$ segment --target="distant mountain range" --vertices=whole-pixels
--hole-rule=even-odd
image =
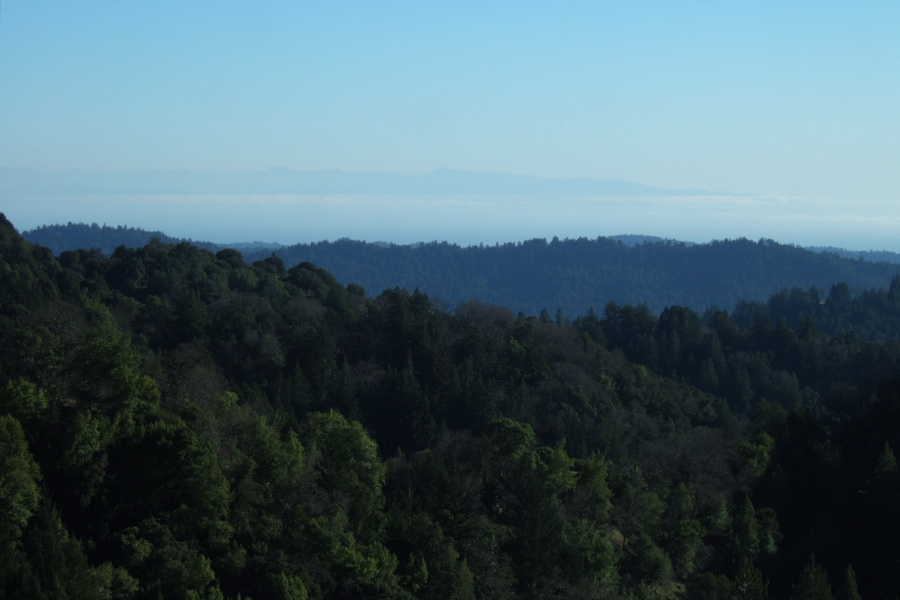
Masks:
[[[122,173],[101,173],[90,171],[45,172],[41,171],[0,168],[0,193],[28,195],[89,195],[224,194],[306,194],[443,195],[456,194],[497,195],[582,196],[613,197],[734,195],[729,193],[690,189],[680,190],[654,187],[626,181],[583,178],[564,179],[495,173],[441,169],[422,175],[408,176],[385,172],[362,172],[326,171],[304,172],[278,168],[248,173],[219,173],[188,171],[133,171]]]

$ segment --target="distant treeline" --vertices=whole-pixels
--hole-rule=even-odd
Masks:
[[[134,248],[142,247],[155,238],[164,243],[175,244],[186,241],[199,248],[216,251],[229,247],[241,250],[258,250],[262,248],[275,249],[283,246],[276,243],[252,242],[223,244],[172,237],[160,231],[150,231],[134,227],[102,225],[70,222],[65,225],[46,225],[21,233],[29,242],[50,248],[56,255],[67,250],[99,248],[104,254],[109,255],[119,246]]]
[[[900,263],[900,254],[893,252],[884,250],[880,251],[868,250],[870,251],[849,250],[832,246],[812,246],[805,249],[820,253],[824,252],[833,253],[845,258],[859,259],[874,262]]]
[[[353,282],[376,294],[392,287],[417,288],[452,305],[472,298],[536,316],[544,307],[552,312],[558,309],[569,315],[582,315],[592,306],[599,310],[609,301],[633,304],[646,303],[656,315],[667,306],[679,304],[700,312],[710,307],[731,309],[741,300],[762,301],[781,290],[797,287],[827,289],[836,282],[846,282],[852,290],[873,288],[891,279],[900,269],[896,264],[869,262],[842,258],[832,253],[818,253],[768,240],[756,242],[741,239],[691,245],[668,241],[630,245],[602,237],[546,241],[542,239],[491,246],[461,247],[453,244],[432,242],[414,248],[406,246],[384,246],[347,240],[295,245],[275,252],[289,267],[307,261],[331,271],[343,283]],[[245,253],[249,262],[263,258],[264,253]]]
[[[112,254],[116,247],[123,245],[127,247],[142,247],[155,238],[164,243],[176,244],[182,241],[187,241],[200,248],[214,251],[220,249],[216,244],[200,241],[184,240],[167,235],[160,231],[150,231],[134,227],[102,225],[70,222],[65,225],[45,225],[22,233],[23,237],[32,243],[50,248],[57,255],[65,250],[98,248],[105,254]]]
[[[844,258],[835,251],[817,252],[768,240],[755,242],[743,239],[691,244],[640,236],[620,236],[616,238],[532,240],[500,245],[463,247],[441,241],[407,246],[347,240],[302,244],[272,249],[273,244],[253,243],[239,248],[250,263],[268,257],[274,252],[289,268],[308,261],[333,273],[339,282],[358,284],[373,295],[395,287],[418,289],[451,306],[471,299],[504,306],[535,316],[543,309],[581,316],[592,306],[599,310],[610,301],[632,304],[644,303],[657,315],[667,306],[682,305],[701,312],[713,306],[730,310],[740,301],[762,301],[784,289],[816,287],[824,292],[837,282],[846,282],[852,293],[882,285],[900,271],[900,265],[889,262],[872,262],[858,258],[886,258],[893,253],[850,253]],[[23,233],[26,240],[51,248],[57,254],[63,250],[95,247],[110,255],[116,246],[141,247],[154,237],[165,243],[182,242],[158,232],[71,223],[65,226],[47,226]],[[216,252],[224,245],[190,242]]]

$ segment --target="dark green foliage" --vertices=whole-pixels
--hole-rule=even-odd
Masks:
[[[833,595],[830,587],[825,569],[820,565],[815,562],[815,557],[811,555],[809,564],[801,571],[799,580],[794,585],[791,600],[833,600]]]
[[[837,600],[862,600],[859,592],[855,574],[855,573],[851,565],[847,565],[845,572],[843,581],[839,592],[837,596]]]
[[[806,563],[812,550],[835,573],[852,561],[860,570],[845,575],[840,597],[894,597],[898,592],[900,474],[893,451],[900,443],[900,344],[892,330],[900,279],[871,293],[836,284],[823,302],[815,289],[778,293],[766,303],[742,303],[733,314],[670,305],[657,315],[652,294],[644,305],[606,303],[602,314],[552,309],[532,317],[472,300],[449,310],[417,289],[390,287],[373,299],[308,261],[290,266],[269,251],[249,265],[236,250],[210,252],[185,243],[119,247],[112,254],[72,249],[58,258],[22,240],[4,219],[0,225],[0,490],[0,593],[9,598],[514,598],[703,598],[828,597],[824,567]],[[516,278],[527,279],[536,302],[556,284],[541,262],[544,251],[573,265],[575,251],[595,252],[593,241],[535,242],[471,252],[482,266],[502,256],[506,270],[481,285],[487,293]],[[794,250],[741,241],[715,246],[721,255],[738,248],[745,270],[773,270],[750,257]],[[689,250],[664,244],[634,252],[644,257]],[[713,271],[712,257],[691,249],[699,267]],[[624,246],[597,241],[611,256],[626,257]],[[660,274],[679,271],[668,258],[659,263]],[[418,256],[454,250],[435,243]],[[386,248],[399,257],[412,250]]]
[[[314,483],[321,497],[315,500],[315,511],[324,514],[343,513],[352,525],[354,534],[368,540],[378,533],[382,527],[383,487],[385,475],[385,469],[378,456],[377,446],[358,422],[348,421],[338,413],[332,411],[328,413],[314,413],[308,416],[301,433],[308,446],[308,462],[314,473]]]
[[[765,600],[768,596],[767,590],[768,584],[764,579],[761,571],[754,567],[750,559],[744,557],[733,581],[733,592],[731,598],[738,600]]]
[[[40,498],[39,484],[40,474],[38,466],[29,452],[22,427],[16,419],[8,414],[0,417],[0,591],[23,566],[22,545],[23,531],[37,508]]]
[[[699,312],[711,306],[730,308],[743,299],[760,302],[782,289],[819,287],[822,291],[843,280],[849,287],[836,289],[838,295],[881,285],[899,272],[896,264],[874,262],[882,258],[872,252],[870,263],[830,252],[819,253],[765,239],[754,242],[745,239],[727,240],[695,245],[655,240],[629,245],[608,237],[594,239],[536,240],[492,246],[461,247],[453,244],[433,242],[411,246],[381,245],[344,239],[276,248],[275,252],[289,268],[302,263],[314,263],[333,273],[339,281],[360,286],[373,292],[400,287],[419,288],[452,304],[472,298],[536,315],[546,307],[550,321],[559,308],[562,315],[582,315],[590,305],[598,307],[611,300],[631,304],[646,303],[656,313],[671,305],[682,305]],[[99,248],[109,255],[120,245],[138,249],[154,238],[173,245],[181,241],[156,232],[123,227],[71,224],[40,227],[24,234],[29,241],[51,248],[54,253],[81,248]],[[252,264],[271,259],[273,248],[248,246],[241,249]],[[787,320],[793,327],[801,313],[810,314],[804,298],[792,297],[790,305],[796,318]],[[206,243],[193,244],[214,251],[222,247]]]

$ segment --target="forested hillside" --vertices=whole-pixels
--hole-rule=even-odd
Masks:
[[[882,598],[900,595],[900,537],[895,514],[900,475],[893,451],[900,443],[900,347],[895,332],[900,310],[900,279],[885,277],[879,289],[854,295],[847,285],[780,293],[766,302],[744,303],[733,313],[668,306],[658,316],[645,304],[604,303],[602,312],[520,314],[478,301],[436,306],[425,293],[394,287],[368,297],[358,284],[343,285],[329,272],[306,261],[291,267],[274,255],[249,264],[234,250],[211,251],[158,241],[107,256],[84,249],[54,254],[25,240],[0,216],[0,596],[9,598],[260,599],[345,598],[820,598],[829,587],[842,598]],[[776,246],[739,242],[763,252]],[[568,249],[561,241],[533,248]],[[748,273],[768,268],[747,262]]]
[[[142,247],[155,238],[163,242],[176,244],[182,241],[190,241],[193,245],[210,250],[219,250],[218,246],[205,242],[196,242],[189,240],[181,240],[167,235],[160,231],[149,231],[132,227],[99,225],[95,223],[89,225],[84,223],[69,223],[65,225],[45,225],[23,233],[23,237],[32,243],[49,248],[57,255],[65,250],[80,249],[98,249],[107,254],[111,254],[118,246],[122,245],[133,248]]]
[[[900,265],[854,260],[827,253],[821,254],[767,240],[756,242],[742,239],[690,245],[665,241],[631,246],[603,237],[595,239],[537,240],[492,246],[463,248],[445,243],[385,247],[347,240],[293,246],[276,251],[289,267],[308,260],[330,271],[343,283],[356,283],[374,292],[398,286],[419,289],[452,305],[471,298],[535,315],[545,308],[551,311],[561,309],[568,315],[584,314],[592,305],[598,310],[608,301],[631,304],[646,303],[655,314],[676,303],[701,312],[712,306],[730,310],[741,300],[763,301],[781,289],[794,287],[828,289],[835,283],[846,282],[854,291],[882,286],[900,271]],[[264,257],[247,253],[248,261]]]
[[[900,269],[900,264],[879,263],[842,257],[834,253],[819,253],[767,240],[752,242],[745,239],[719,241],[706,244],[687,244],[643,236],[618,236],[614,238],[537,240],[493,246],[467,247],[438,242],[405,246],[344,240],[297,245],[274,249],[288,268],[309,261],[333,273],[340,283],[360,285],[373,294],[396,287],[417,288],[450,306],[471,299],[506,307],[530,315],[561,309],[568,315],[582,315],[592,306],[599,310],[609,301],[631,304],[646,303],[657,316],[666,306],[679,305],[701,312],[712,306],[731,311],[740,300],[762,301],[784,289],[817,287],[822,293],[838,282],[846,282],[853,292],[885,285]],[[26,239],[55,250],[98,247],[110,254],[116,246],[141,247],[153,237],[175,244],[179,241],[146,231],[141,239],[136,234],[141,230],[69,224],[39,228],[25,234]],[[250,263],[269,257],[273,248],[256,250],[251,246],[239,248]],[[866,257],[884,257],[887,253],[868,253]],[[216,252],[223,246],[200,245]]]
[[[149,231],[134,227],[114,226],[70,222],[65,225],[45,225],[22,233],[23,237],[32,243],[50,248],[57,255],[66,250],[97,248],[106,254],[111,254],[120,245],[132,248],[142,247],[155,238],[165,243],[175,244],[186,241],[197,247],[214,251],[224,249],[225,245],[188,239],[184,240],[169,236],[159,231]],[[264,248],[269,250],[281,247],[281,243],[245,242],[227,245],[243,251],[252,251]]]
[[[833,253],[845,258],[860,259],[875,262],[881,262],[900,263],[900,254],[889,251],[880,251],[870,250],[866,251],[852,250],[830,246],[825,247],[817,246],[811,246],[806,249],[816,252],[824,252]]]

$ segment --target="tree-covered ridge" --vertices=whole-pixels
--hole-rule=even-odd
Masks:
[[[879,251],[873,250],[864,251],[858,250],[852,250],[831,246],[811,246],[806,249],[816,252],[826,252],[836,254],[841,257],[874,262],[879,262],[900,263],[900,253],[883,250]]]
[[[891,512],[896,492],[896,340],[852,341],[852,333],[824,334],[813,325],[796,331],[786,324],[741,326],[741,316],[671,307],[658,318],[645,307],[607,305],[602,318],[593,312],[570,322],[562,312],[530,317],[471,300],[448,312],[420,293],[394,287],[373,298],[308,262],[288,268],[276,255],[249,264],[233,249],[212,253],[184,243],[118,249],[109,257],[85,249],[53,255],[24,241],[3,218],[0,225],[0,579],[5,597],[192,598],[651,598],[718,598],[808,595],[839,585],[876,598],[900,593]],[[829,371],[793,372],[782,347],[789,333],[805,351],[821,350]]]
[[[134,227],[114,226],[70,222],[65,225],[43,225],[31,230],[22,232],[22,237],[34,244],[50,248],[56,256],[65,250],[88,249],[96,248],[108,255],[113,253],[118,246],[125,246],[131,248],[140,248],[155,238],[167,244],[177,244],[185,241],[200,248],[215,251],[230,247],[246,251],[257,251],[261,249],[272,249],[282,247],[281,243],[249,242],[226,245],[188,239],[181,239],[169,236],[160,231],[150,231]]]
[[[730,310],[741,300],[763,301],[781,289],[797,287],[827,289],[837,282],[846,282],[854,291],[882,286],[900,271],[898,264],[865,262],[763,240],[755,243],[745,239],[718,241],[707,244],[685,244],[668,241],[630,245],[602,237],[596,239],[536,240],[491,246],[461,248],[452,244],[434,242],[420,245],[385,247],[347,240],[295,245],[275,252],[290,266],[308,260],[330,271],[343,283],[353,282],[375,292],[394,287],[418,288],[452,305],[470,298],[535,315],[544,307],[552,311],[560,309],[571,315],[583,315],[590,306],[600,307],[610,300],[623,304],[646,303],[656,315],[666,306],[679,305],[701,312],[712,306]],[[247,253],[248,261],[263,257]]]
[[[134,227],[114,226],[70,222],[65,225],[44,225],[22,233],[23,238],[34,244],[50,248],[55,255],[67,250],[96,248],[106,254],[110,254],[120,245],[135,248],[144,246],[155,238],[165,243],[176,244],[182,241],[188,241],[197,247],[213,250],[219,249],[217,245],[206,242],[182,240],[167,235],[160,231],[150,231]]]
[[[419,289],[450,306],[472,299],[535,315],[542,309],[561,309],[569,315],[583,315],[590,306],[601,307],[611,300],[623,304],[646,303],[656,315],[666,306],[679,305],[701,312],[712,306],[730,310],[740,301],[763,302],[773,293],[798,287],[826,290],[838,282],[845,282],[854,290],[878,288],[900,271],[896,260],[880,263],[857,260],[830,252],[820,253],[767,240],[752,242],[745,239],[719,241],[706,244],[688,244],[644,236],[617,236],[609,238],[546,241],[542,239],[492,246],[465,247],[437,242],[404,246],[346,240],[261,249],[252,244],[238,248],[250,263],[266,258],[274,250],[288,268],[309,261],[331,272],[341,283],[360,285],[374,294],[393,288]],[[62,250],[99,247],[110,255],[118,245],[139,248],[155,237],[168,244],[181,242],[158,233],[132,229],[71,224],[38,228],[24,234],[29,241],[52,248],[57,255]],[[224,245],[194,244],[216,252]],[[886,255],[868,252],[867,257],[886,260]]]

